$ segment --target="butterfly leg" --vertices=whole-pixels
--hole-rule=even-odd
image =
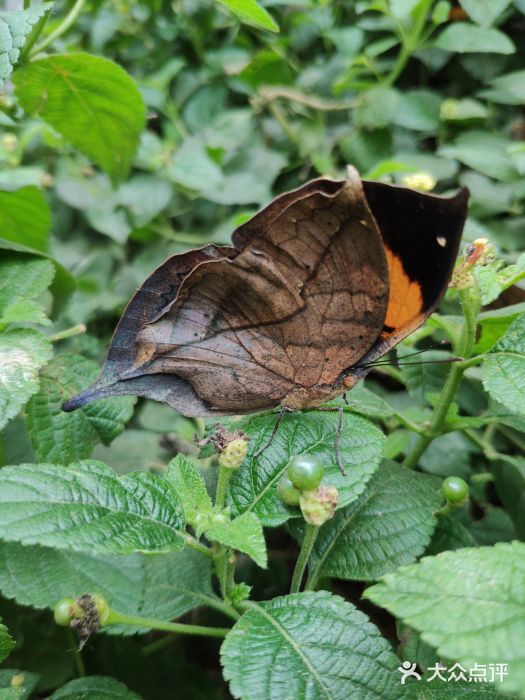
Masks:
[[[347,396],[348,392],[345,392],[342,396],[343,399],[346,405],[348,406],[350,405]]]
[[[281,407],[278,414],[271,434],[269,438],[263,446],[257,450],[257,452],[253,454],[255,458],[259,457],[272,443],[281,422],[285,413],[289,410],[285,407]]]
[[[340,448],[340,443],[342,431],[342,427],[344,410],[344,406],[339,406],[335,407],[331,406],[320,406],[316,410],[328,412],[338,412],[338,422],[335,437],[334,445],[336,460],[338,466],[342,474],[346,476],[346,470],[343,463]]]

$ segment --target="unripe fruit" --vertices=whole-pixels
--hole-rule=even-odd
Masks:
[[[302,514],[306,522],[312,525],[319,527],[334,516],[335,511],[339,498],[337,487],[320,485],[315,491],[307,491],[303,492],[300,498],[300,505]]]
[[[313,491],[318,487],[324,475],[325,470],[323,462],[315,455],[307,454],[302,455],[296,455],[291,457],[287,468],[287,476],[295,487],[302,491]]]
[[[56,623],[61,626],[69,626],[72,620],[76,619],[82,615],[82,612],[76,601],[72,598],[65,597],[58,601],[54,608],[54,618]]]
[[[455,505],[461,505],[468,499],[469,491],[468,484],[460,477],[451,476],[444,479],[441,488],[441,493],[448,502]]]
[[[224,449],[219,455],[219,466],[230,469],[237,469],[243,462],[246,456],[248,448],[248,441],[244,439],[240,438],[239,439],[235,439],[228,443]]]
[[[280,479],[277,485],[277,491],[281,501],[287,505],[294,506],[298,506],[301,494],[301,491],[297,489],[287,475],[283,475]]]
[[[98,615],[100,626],[103,626],[107,621],[109,617],[110,613],[110,606],[105,598],[98,594],[94,593],[91,597],[93,602],[95,605]]]

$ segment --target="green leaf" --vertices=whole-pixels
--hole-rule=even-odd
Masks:
[[[393,408],[381,397],[372,391],[366,388],[363,382],[360,382],[346,394],[346,404],[342,398],[333,404],[346,405],[353,411],[369,417],[386,419],[393,416],[395,412]]]
[[[315,544],[310,565],[310,575],[316,580],[324,575],[353,580],[374,580],[402,565],[410,563],[423,552],[430,539],[436,523],[435,512],[441,505],[442,499],[439,493],[439,480],[407,469],[395,463],[384,462],[374,474],[359,498],[347,507],[338,511],[333,519],[327,522],[320,531]]]
[[[151,473],[135,472],[119,479],[109,467],[92,459],[73,464],[69,468],[48,464],[27,464],[2,468],[0,472],[0,537],[6,540],[95,553],[124,554],[138,551],[157,552],[177,551],[184,546],[184,517],[176,493],[171,484],[161,477]]]
[[[439,123],[440,109],[441,99],[438,94],[425,90],[414,90],[405,92],[402,94],[393,118],[394,123],[405,128],[418,131],[433,131],[438,127]]]
[[[470,532],[474,537],[477,543],[481,545],[492,545],[500,542],[511,541],[517,539],[515,529],[511,519],[507,512],[502,508],[496,507],[488,507],[482,519],[471,521],[468,527]]]
[[[482,312],[478,317],[479,335],[474,352],[477,354],[483,354],[494,347],[496,343],[504,334],[512,322],[525,312],[525,302],[498,309]]]
[[[265,539],[261,523],[255,513],[251,512],[245,512],[233,520],[225,522],[215,522],[211,527],[206,529],[206,537],[213,541],[215,541],[249,555],[260,567],[266,568],[267,564],[267,555]]]
[[[265,29],[274,32],[279,32],[279,27],[267,11],[254,0],[218,0],[216,1],[225,6],[243,22],[254,26],[258,28]]]
[[[518,178],[518,173],[508,153],[507,148],[510,142],[502,136],[475,130],[469,130],[460,135],[453,145],[445,145],[439,149],[439,154],[451,158],[455,158],[470,167],[490,177],[506,182]]]
[[[420,405],[427,405],[429,395],[440,392],[442,388],[446,376],[448,372],[448,368],[446,363],[442,363],[443,360],[450,358],[450,353],[438,350],[429,350],[425,355],[425,363],[408,361],[400,366],[402,375],[406,383],[409,394],[412,399]],[[431,363],[436,360],[436,364]]]
[[[165,478],[172,484],[178,495],[180,501],[183,507],[186,521],[192,525],[196,525],[198,515],[205,513],[211,513],[213,506],[212,502],[207,490],[205,480],[195,464],[188,458],[183,455],[179,454],[169,463]]]
[[[440,114],[442,120],[455,122],[468,121],[474,119],[485,119],[488,115],[488,110],[486,106],[477,100],[470,98],[457,99],[453,98],[448,98],[443,101],[441,105]]]
[[[209,155],[202,139],[196,135],[186,139],[176,151],[167,167],[167,175],[174,182],[186,188],[198,191],[211,190],[221,185],[224,178],[222,171]]]
[[[0,191],[0,232],[3,239],[43,252],[47,252],[48,242],[48,233],[51,226],[51,214],[46,200],[43,194],[37,187],[29,186],[13,191]]]
[[[33,323],[46,324],[50,323],[41,304],[33,300],[38,297],[50,286],[55,274],[55,268],[50,260],[35,258],[30,259],[22,255],[6,255],[5,259],[0,261],[0,326],[12,323]]]
[[[21,50],[33,27],[49,8],[42,4],[37,4],[26,9],[15,11],[4,11],[0,12],[0,85],[2,85],[11,75],[13,69],[19,59]]]
[[[503,700],[503,696],[508,700],[516,700],[516,696],[502,695],[492,683],[456,681],[448,682],[447,672],[443,677],[447,679],[447,683],[439,678],[431,679],[435,671],[429,671],[427,675],[422,677],[421,682],[415,683],[409,688],[413,694],[409,696],[415,700]],[[435,663],[441,663],[437,659]]]
[[[420,636],[415,630],[404,624],[400,621],[396,621],[396,630],[398,638],[400,642],[397,652],[401,660],[407,660],[411,663],[416,662],[420,669],[425,672],[429,667],[434,665],[440,661],[434,649],[421,640]]]
[[[483,27],[487,27],[493,24],[496,19],[503,13],[512,0],[460,0],[460,4],[472,20]]]
[[[498,103],[513,105],[521,105],[525,100],[525,70],[512,72],[495,78],[491,83],[492,88],[481,92],[482,96]]]
[[[454,550],[466,547],[472,547],[476,545],[475,539],[463,525],[457,520],[449,515],[442,513],[437,513],[437,524],[429,544],[425,552],[426,555],[435,555],[448,550]]]
[[[39,675],[35,673],[10,668],[12,669],[0,669],[0,691],[15,691],[20,694],[18,696],[22,700],[28,700],[35,689],[39,680]],[[4,697],[0,693],[0,698]]]
[[[69,682],[50,696],[48,700],[86,700],[87,697],[91,700],[141,700],[140,696],[126,688],[124,684],[112,677],[96,676],[90,676],[76,679]]]
[[[43,461],[49,460],[67,464],[75,460],[90,456],[95,445],[100,442],[108,444],[123,431],[126,423],[131,418],[136,399],[132,397],[113,397],[91,403],[72,413],[66,413],[61,409],[64,402],[93,383],[99,374],[99,368],[97,364],[80,356],[70,355],[58,355],[45,369],[40,378],[40,389],[27,406],[28,430],[36,457]]]
[[[404,697],[403,689],[399,684],[398,661],[375,626],[370,623],[364,614],[338,596],[323,591],[283,596],[260,604],[250,603],[248,609],[228,634],[221,648],[221,662],[233,696],[240,700],[276,700],[281,698],[318,700],[358,698],[362,700],[392,700]]]
[[[354,120],[357,127],[361,127],[369,129],[379,129],[388,126],[393,120],[397,110],[400,98],[399,92],[392,88],[379,86],[371,89],[363,93],[359,98],[359,102],[354,111]]]
[[[409,18],[415,7],[421,0],[390,0],[390,10],[394,16],[400,19],[405,20]]]
[[[418,563],[401,569],[395,573],[385,576],[381,582],[365,591],[365,596],[420,632],[424,641],[436,648],[440,656],[467,665],[493,663],[503,661],[508,664],[508,675],[497,687],[505,691],[522,693],[525,683],[525,659],[522,641],[525,635],[525,543],[498,544],[494,547],[468,548],[453,552],[445,552],[436,557],[426,557]]]
[[[474,268],[475,276],[481,292],[482,304],[486,305],[497,299],[504,290],[517,283],[525,277],[525,253],[518,258],[515,264],[504,266],[503,261],[499,260],[484,266],[477,266]]]
[[[0,589],[5,597],[15,599],[20,605],[29,605],[36,608],[52,608],[61,597],[76,597],[87,591],[96,591],[105,597],[113,608],[124,614],[163,620],[174,619],[199,606],[207,605],[212,607],[218,603],[211,584],[211,559],[188,548],[182,551],[156,556],[141,554],[106,556],[89,553],[73,552],[39,546],[26,546],[13,542],[2,542],[0,546]],[[147,627],[109,626],[105,631],[110,634],[124,634],[145,633]]]
[[[525,459],[517,457],[513,458],[508,457],[505,461],[501,460],[490,462],[490,469],[494,477],[494,482],[496,491],[513,523],[519,538],[525,540]]]
[[[482,28],[470,23],[464,22],[457,22],[447,26],[441,33],[435,42],[435,46],[443,50],[458,53],[486,53],[509,54],[515,53],[516,47],[506,34],[496,29],[490,28]]]
[[[4,427],[8,421],[16,416],[25,405],[31,396],[39,390],[39,371],[52,357],[51,343],[42,335],[35,330],[16,329],[0,334],[0,430]]]
[[[15,646],[15,642],[12,638],[7,628],[4,624],[0,624],[0,662],[2,662],[10,653]]]
[[[28,260],[34,257],[50,260],[54,266],[55,270],[55,275],[49,291],[53,294],[53,316],[56,317],[68,301],[76,286],[75,280],[69,271],[54,259],[46,254],[37,250],[16,242],[0,237],[0,251],[6,251],[8,251],[7,256],[14,252],[20,254],[24,254]],[[3,252],[2,255],[7,253]]]
[[[521,314],[510,326],[503,336],[494,347],[493,351],[485,356],[483,371],[483,385],[492,398],[504,405],[512,411],[521,415],[525,415],[525,386],[523,380],[525,373],[525,314]]]
[[[141,96],[133,80],[121,67],[109,60],[84,53],[72,53],[63,55],[54,55],[33,62],[17,71],[14,77],[16,92],[21,105],[27,113],[41,118],[52,126],[66,139],[108,173],[114,181],[124,179],[129,171],[145,122],[145,107]]]
[[[284,505],[278,495],[276,489],[277,483],[284,472],[291,456],[304,453],[313,453],[320,457],[326,466],[326,473],[323,483],[337,487],[340,495],[340,507],[347,505],[358,497],[378,465],[382,455],[384,436],[375,425],[360,416],[347,413],[343,415],[340,450],[348,474],[342,475],[336,463],[334,447],[338,424],[338,414],[329,412],[298,412],[285,415],[270,445],[255,459],[254,454],[267,442],[273,430],[276,418],[275,413],[244,418],[232,424],[235,429],[243,429],[250,437],[248,455],[239,469],[234,473],[229,486],[229,499],[233,516],[248,511],[255,512],[264,526],[277,526],[299,512]]]

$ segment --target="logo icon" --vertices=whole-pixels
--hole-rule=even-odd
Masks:
[[[403,661],[401,665],[398,669],[402,673],[401,683],[403,686],[406,682],[407,678],[412,677],[416,678],[418,681],[421,680],[421,676],[416,670],[416,663],[412,663],[409,661]]]

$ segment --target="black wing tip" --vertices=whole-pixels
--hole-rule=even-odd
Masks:
[[[93,401],[110,396],[114,393],[109,386],[100,387],[96,385],[86,390],[66,401],[62,405],[62,410],[65,412],[72,412]]]

